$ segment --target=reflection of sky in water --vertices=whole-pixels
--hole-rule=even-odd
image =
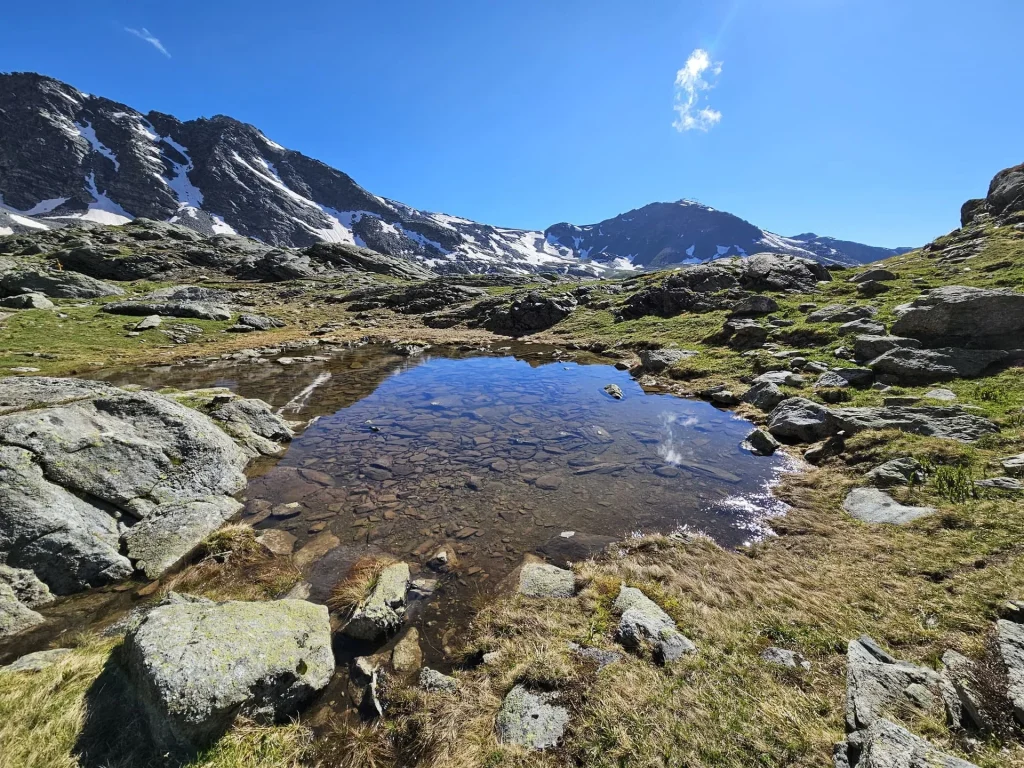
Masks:
[[[664,438],[657,448],[657,454],[669,464],[678,465],[683,461],[683,454],[681,450],[682,441],[688,429],[694,427],[698,422],[697,416],[690,414],[682,414],[664,411],[660,416],[664,432]]]

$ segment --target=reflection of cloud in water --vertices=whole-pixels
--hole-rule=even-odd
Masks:
[[[306,406],[313,392],[319,387],[332,378],[332,374],[328,372],[322,372],[311,383],[290,400],[285,405],[278,409],[278,415],[287,412],[299,412]]]
[[[656,448],[657,455],[667,463],[677,465],[683,462],[684,456],[682,449],[682,437],[684,432],[698,423],[697,417],[689,414],[681,414],[665,411],[660,414],[664,437]]]

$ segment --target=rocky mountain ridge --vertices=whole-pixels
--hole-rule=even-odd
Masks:
[[[206,235],[241,234],[278,247],[305,247],[321,242],[360,246],[391,256],[413,259],[440,274],[556,272],[579,276],[596,276],[619,270],[647,269],[769,251],[842,264],[864,263],[900,252],[814,236],[785,238],[760,229],[738,217],[691,202],[653,204],[592,226],[557,224],[543,232],[491,226],[455,216],[425,212],[369,192],[341,171],[277,144],[253,126],[222,115],[186,121],[156,111],[143,114],[123,104],[84,93],[58,80],[31,73],[0,74],[0,234],[16,234],[88,221],[115,225],[140,217],[182,225]]]

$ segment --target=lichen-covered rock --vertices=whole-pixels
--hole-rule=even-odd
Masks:
[[[854,359],[861,362],[866,362],[874,359],[885,353],[898,348],[910,348],[915,349],[921,347],[921,342],[915,339],[895,336],[866,334],[857,336],[854,341],[853,348]]]
[[[557,746],[564,734],[565,729],[569,721],[568,709],[558,704],[558,694],[554,692],[531,692],[521,685],[516,685],[506,696],[496,718],[496,731],[499,742],[539,750]]]
[[[44,621],[43,617],[21,602],[14,590],[9,584],[0,581],[0,638],[16,634]]]
[[[870,523],[883,523],[901,525],[936,512],[935,508],[907,506],[898,503],[886,493],[876,488],[856,488],[849,493],[843,503],[845,511],[856,519]]]
[[[1018,455],[1001,459],[1000,462],[1003,469],[1007,474],[1013,477],[1024,476],[1024,453]]]
[[[32,673],[41,671],[55,664],[69,655],[73,652],[71,648],[59,648],[55,649],[39,651],[22,656],[10,664],[0,667],[0,673]]]
[[[925,740],[886,719],[879,719],[860,735],[861,750],[858,761],[851,764],[852,768],[979,768],[974,764],[943,752]]]
[[[156,315],[160,316],[219,321],[226,321],[231,319],[231,310],[224,305],[189,301],[151,301],[125,301],[115,302],[104,305],[102,311],[111,314],[134,316],[143,316]]]
[[[458,689],[458,681],[454,678],[443,674],[428,667],[424,667],[421,671],[419,682],[420,688],[428,692],[434,692],[455,693]]]
[[[969,413],[958,407],[928,406],[918,407],[890,406],[886,407],[855,407],[835,409],[831,412],[838,429],[854,434],[866,430],[896,429],[902,432],[926,436],[947,438],[963,442],[972,442],[987,434],[995,433],[1000,430],[992,421]]]
[[[41,293],[24,293],[0,299],[0,306],[9,308],[22,309],[41,309],[46,310],[55,308],[54,303]]]
[[[809,670],[811,665],[802,654],[786,649],[774,647],[766,648],[761,654],[761,657],[766,663],[787,668]]]
[[[294,435],[293,430],[282,418],[273,412],[270,405],[260,399],[235,398],[226,403],[215,406],[209,412],[210,417],[221,424],[224,429],[238,442],[253,454],[273,456],[281,454],[284,450],[284,444],[290,442]]]
[[[770,433],[762,429],[755,429],[747,436],[746,441],[756,454],[763,456],[771,456],[781,445]]]
[[[29,608],[35,608],[52,602],[54,598],[46,584],[39,580],[31,570],[15,568],[0,563],[0,582],[8,585],[13,591],[18,600]]]
[[[269,602],[184,602],[161,606],[148,613],[125,637],[125,656],[128,672],[156,741],[170,749],[192,750],[204,747],[222,734],[239,715],[264,723],[279,722],[293,714],[330,680],[335,668],[327,609],[302,600],[282,600]]]
[[[395,563],[382,570],[369,596],[355,611],[343,630],[345,634],[358,640],[372,641],[397,630],[403,624],[410,576],[410,569],[407,563]]]
[[[664,610],[637,588],[628,587],[623,584],[614,604],[614,609],[621,614],[617,632],[619,640],[628,648],[635,649],[647,646],[652,647],[655,659],[661,663],[668,663],[676,661],[686,654],[696,653],[697,647],[679,631],[674,621]]]
[[[541,598],[565,598],[572,597],[575,593],[575,578],[572,571],[560,568],[546,563],[532,562],[527,562],[520,569],[516,592],[528,597]]]
[[[123,295],[124,291],[119,287],[76,272],[68,271],[49,271],[20,269],[0,275],[0,295],[17,295],[31,292],[39,293],[52,298],[88,299],[109,296]]]
[[[869,636],[848,642],[847,666],[846,724],[850,732],[869,727],[877,721],[907,708],[923,713],[932,713],[944,718],[944,708],[941,677],[936,671],[896,659],[884,651]]]
[[[754,406],[763,411],[768,412],[774,409],[787,397],[777,385],[769,381],[763,381],[754,384],[740,396],[740,400]]]

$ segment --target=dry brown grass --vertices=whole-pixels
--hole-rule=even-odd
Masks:
[[[501,651],[501,663],[460,673],[460,696],[412,692],[394,715],[404,726],[388,735],[428,768],[470,768],[529,765],[639,766],[815,768],[830,763],[832,745],[843,737],[846,641],[866,632],[904,659],[933,665],[948,647],[981,659],[985,636],[1003,600],[1024,593],[1024,508],[1010,500],[982,500],[950,509],[929,488],[898,492],[941,507],[943,513],[903,528],[866,526],[841,513],[841,501],[853,481],[848,467],[837,465],[786,479],[779,492],[793,507],[775,526],[784,535],[735,553],[704,539],[683,542],[659,535],[627,543],[617,552],[575,567],[582,590],[573,600],[533,601],[514,596],[493,601],[480,610],[468,634],[467,659],[486,651]],[[566,640],[613,649],[616,621],[611,606],[622,582],[639,587],[664,607],[700,648],[700,654],[665,670],[634,654],[596,673],[568,651]],[[531,756],[497,744],[492,725],[504,694],[518,681],[567,692],[573,714],[562,749]],[[1021,744],[993,738],[973,746],[939,722],[921,721],[907,724],[952,752],[965,752],[982,768],[1024,764]],[[811,672],[780,669],[763,664],[759,653],[770,645],[803,652],[814,663]],[[855,447],[874,461],[904,452],[908,440],[865,436]],[[951,460],[965,449],[918,440],[915,452]]]
[[[373,555],[360,558],[351,567],[345,577],[333,587],[327,605],[331,611],[344,615],[349,615],[364,602],[372,591],[382,571],[398,561],[392,557],[384,555]]]
[[[161,592],[175,591],[203,596],[216,600],[263,600],[277,598],[300,580],[301,574],[290,557],[276,556],[256,542],[256,533],[251,527],[243,524],[229,525],[210,535],[198,548],[193,563],[176,573],[163,578],[160,585]]]

